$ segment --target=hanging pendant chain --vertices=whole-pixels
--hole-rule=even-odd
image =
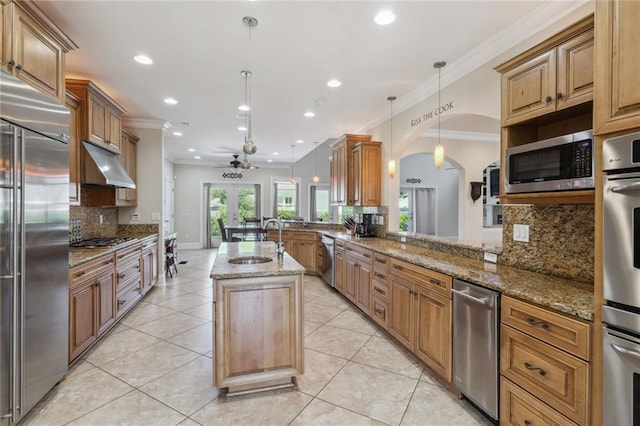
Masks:
[[[438,74],[439,72],[438,79],[438,104],[437,108],[440,108],[441,102],[441,68],[438,68]],[[441,118],[441,113],[439,113],[438,116],[438,144],[441,144],[440,139]]]

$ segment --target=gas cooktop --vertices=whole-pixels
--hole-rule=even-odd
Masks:
[[[113,247],[123,243],[134,239],[134,237],[107,237],[103,238],[97,238],[89,239],[81,241],[74,243],[70,243],[70,248],[98,248]]]

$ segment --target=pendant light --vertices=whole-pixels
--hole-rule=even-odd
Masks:
[[[318,183],[320,180],[320,179],[317,172],[317,147],[319,143],[317,140],[316,142],[314,142],[315,147],[314,148],[314,165],[315,163],[314,170],[315,171],[314,174],[313,179],[312,179],[314,183]]]
[[[388,164],[388,173],[390,178],[393,178],[396,172],[396,166],[395,162],[393,158],[393,102],[397,98],[394,96],[390,96],[386,98],[390,103],[390,145],[389,156],[390,158]]]
[[[294,177],[294,152],[295,144],[292,144],[291,147],[292,154],[291,159],[291,174],[290,183],[295,185],[296,181]]]
[[[251,88],[250,79],[252,75],[251,71],[247,70],[241,71],[241,75],[244,77],[245,83],[245,103],[244,107],[247,112],[247,130],[243,147],[243,152],[250,155],[255,153],[257,151],[257,147],[254,143],[252,137],[252,124],[251,117],[252,119],[251,98]],[[249,29],[249,62],[251,62],[251,32],[252,28],[258,25],[258,21],[255,17],[245,16],[242,21]]]
[[[440,169],[444,162],[444,148],[441,143],[440,135],[441,123],[441,112],[438,115],[438,143],[434,151],[434,159],[435,165],[438,170]],[[441,105],[441,70],[447,63],[443,61],[439,61],[433,64],[434,68],[438,69],[438,109]]]

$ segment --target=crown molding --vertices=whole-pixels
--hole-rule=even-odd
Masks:
[[[453,61],[446,67],[446,71],[441,77],[441,87],[446,87],[486,64],[493,62],[499,62],[504,54],[526,40],[546,31],[561,22],[566,22],[566,17],[574,13],[594,0],[585,0],[567,1],[557,0],[555,1],[548,1],[528,14],[477,46],[477,47],[457,60]],[[438,87],[437,74],[407,94],[398,98],[394,103],[395,116],[437,93]],[[354,130],[354,133],[362,133],[374,128],[389,120],[388,107],[378,113],[375,118],[368,123],[362,128]],[[577,20],[584,16],[576,16]]]
[[[150,129],[155,129],[165,131],[172,127],[171,123],[165,120],[152,119],[136,118],[125,118],[122,122],[123,127],[129,128]]]
[[[500,143],[500,134],[496,133],[490,133],[472,132],[443,129],[440,130],[440,136],[438,133],[438,129],[432,127],[419,136],[437,139],[439,135],[440,139],[473,141],[484,142],[491,142]]]

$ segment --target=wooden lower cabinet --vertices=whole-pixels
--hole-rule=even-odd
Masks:
[[[517,426],[528,425],[533,426],[540,425],[563,426],[575,426],[576,424],[549,407],[536,398],[532,396],[518,386],[503,377],[500,383],[500,424]]]
[[[334,273],[335,287],[338,292],[346,296],[346,259],[343,246],[336,244],[335,248],[334,257]]]
[[[142,242],[142,251],[141,255],[142,269],[141,293],[144,295],[157,283],[159,275],[158,268],[158,237],[153,238]]]
[[[348,256],[345,256],[345,273],[344,290],[344,294],[352,303],[356,303],[356,279],[357,260],[354,259]]]
[[[500,370],[502,386],[516,397],[504,392],[501,396],[501,416],[502,420],[515,419],[520,420],[524,415],[526,404],[519,402],[526,398],[540,402],[544,406],[539,413],[553,420],[543,424],[571,424],[586,425],[590,423],[590,378],[591,374],[589,358],[591,350],[588,338],[591,325],[528,303],[503,296],[501,310],[502,325],[501,336]],[[533,414],[527,413],[527,420],[534,426],[539,418],[529,418]],[[509,398],[521,398],[514,401]]]
[[[391,335],[419,358],[446,381],[451,383],[452,369],[452,302],[450,297],[443,296],[440,289],[435,290],[430,288],[428,283],[421,284],[410,278],[396,272],[389,275],[389,319],[388,330]]]
[[[116,313],[114,300],[116,283],[115,272],[112,259],[113,255],[101,259],[99,263],[93,262],[81,269],[73,269],[71,281],[73,284],[69,291],[69,361],[73,360],[96,341],[105,331],[109,329],[116,319]],[[74,280],[75,277],[87,277],[82,280]]]

